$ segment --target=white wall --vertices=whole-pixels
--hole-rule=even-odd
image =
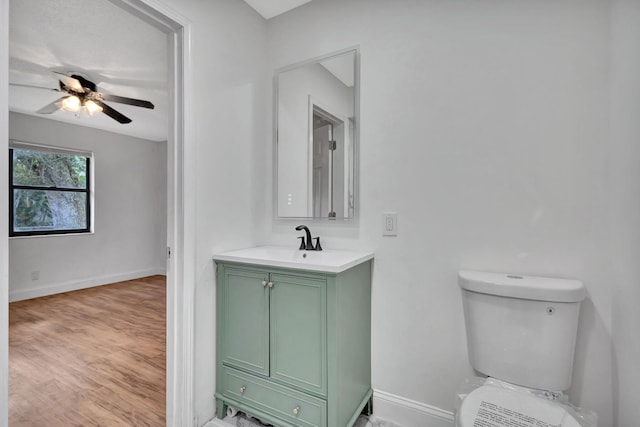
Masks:
[[[368,247],[376,251],[373,291],[373,388],[409,401],[428,411],[452,411],[456,386],[472,372],[467,359],[463,314],[456,274],[462,268],[582,279],[590,295],[583,305],[571,401],[597,411],[602,426],[612,426],[611,284],[607,269],[607,166],[609,30],[610,4],[598,0],[515,2],[488,0],[472,2],[450,1],[316,0],[269,22],[271,70],[359,43],[361,48],[360,217],[357,225],[310,223],[313,234],[322,236],[324,248]],[[264,220],[259,223],[259,243],[296,245],[295,221],[271,221],[271,171],[267,171],[258,195],[265,194]],[[398,211],[399,237],[381,237],[381,212]],[[271,145],[265,144],[262,154],[270,157]]]
[[[640,109],[640,12],[640,2],[628,0],[615,0],[613,4],[612,23],[612,78],[610,150],[610,251],[612,262],[611,284],[613,297],[613,319],[612,323],[614,350],[613,370],[614,386],[614,409],[617,416],[615,425],[620,427],[638,425],[640,370],[637,365],[640,360],[640,337],[638,333],[640,325],[640,262],[640,143],[640,123],[638,116]]]
[[[15,238],[11,238],[9,245],[10,254],[9,293],[12,301],[156,274],[164,274],[166,238],[166,143],[150,141],[21,114],[10,113],[9,138],[21,141],[94,152],[95,207],[94,234]],[[35,271],[39,272],[39,280],[32,280],[30,274]]]

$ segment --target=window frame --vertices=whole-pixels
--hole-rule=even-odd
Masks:
[[[92,184],[92,170],[91,166],[93,157],[92,153],[54,147],[23,143],[18,143],[9,145],[9,237],[26,237],[41,236],[89,234],[93,232],[92,225],[92,207],[93,203]],[[76,229],[62,229],[19,231],[14,231],[14,196],[15,190],[28,190],[82,193],[86,194],[86,228]],[[86,173],[85,171],[86,184],[85,188],[59,188],[54,186],[48,187],[29,185],[14,185],[13,178],[13,153],[14,149],[35,151],[36,152],[45,152],[85,157],[86,165]]]

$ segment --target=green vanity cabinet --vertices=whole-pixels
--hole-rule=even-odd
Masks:
[[[370,379],[371,259],[339,272],[327,272],[216,260],[217,270],[217,364],[216,394],[218,419],[225,417],[228,405],[276,426],[317,427],[350,427],[365,407],[369,405],[372,393]]]

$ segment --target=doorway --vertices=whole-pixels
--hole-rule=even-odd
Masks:
[[[166,376],[167,425],[190,425],[193,417],[192,399],[193,305],[193,266],[184,260],[193,259],[191,249],[195,236],[184,220],[193,210],[191,195],[188,190],[191,178],[184,175],[185,150],[184,141],[189,139],[191,128],[189,116],[186,112],[189,101],[190,74],[189,47],[190,28],[188,22],[182,17],[153,0],[108,0],[166,33],[168,41],[170,78],[169,83],[170,102],[169,117],[170,130],[167,145],[167,241],[169,257],[167,263],[167,368]],[[0,320],[0,393],[0,426],[8,426],[8,325],[7,321],[8,301],[8,201],[8,73],[0,73],[0,236]],[[9,41],[9,0],[0,0],[0,29],[0,68],[8,71]]]

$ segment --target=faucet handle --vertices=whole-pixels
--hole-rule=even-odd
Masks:
[[[299,249],[300,250],[304,250],[306,249],[305,238],[304,236],[300,236],[297,238],[301,239],[301,243]]]
[[[316,242],[314,250],[318,251],[322,251],[322,248],[320,244],[320,237],[315,237],[315,240]]]

